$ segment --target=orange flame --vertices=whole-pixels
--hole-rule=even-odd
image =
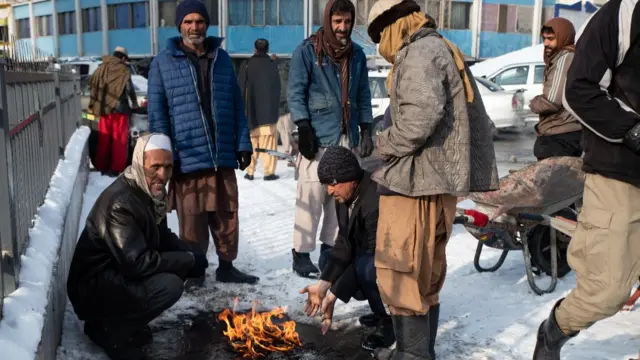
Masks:
[[[280,307],[267,312],[255,312],[256,301],[254,302],[250,313],[246,314],[236,314],[235,310],[238,303],[237,297],[234,301],[234,306],[232,310],[226,309],[218,315],[218,319],[225,322],[228,328],[222,333],[228,337],[232,346],[235,351],[240,353],[244,359],[259,359],[271,352],[286,352],[292,350],[297,346],[301,346],[299,335],[295,330],[296,324],[293,320],[284,322],[280,326],[272,322],[272,318],[282,319],[284,317],[285,309]]]

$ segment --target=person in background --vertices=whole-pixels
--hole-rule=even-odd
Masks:
[[[284,152],[292,156],[295,156],[299,154],[298,145],[294,138],[293,133],[296,127],[291,118],[291,112],[287,112],[278,118],[277,129],[281,140]],[[288,161],[288,167],[295,167],[296,163],[292,161]]]
[[[360,317],[361,325],[378,328],[367,336],[362,343],[363,349],[371,351],[381,347],[390,347],[395,341],[392,322],[384,307],[376,281],[376,270],[374,264],[374,259],[379,211],[379,196],[376,185],[370,178],[370,174],[362,169],[357,158],[349,149],[335,145],[328,148],[318,164],[318,175],[320,182],[328,186],[328,193],[336,199],[336,210],[339,226],[339,234],[326,266],[318,282],[301,290],[301,294],[308,293],[305,309],[309,316],[315,316],[319,308],[323,314],[323,334],[331,327],[334,306],[337,298],[346,303],[352,298],[368,301],[372,314]]]
[[[102,62],[98,67],[89,80],[90,96],[88,111],[99,117],[98,128],[98,144],[94,167],[105,175],[116,176],[126,168],[129,151],[129,119],[132,113],[132,108],[138,108],[137,99],[134,86],[131,79],[131,71],[128,64],[128,53],[125,48],[117,46],[112,55],[106,55],[102,57]]]
[[[578,216],[578,223],[567,252],[568,262],[576,274],[576,287],[554,304],[547,319],[540,324],[533,360],[559,360],[562,348],[568,341],[597,322],[616,314],[628,299],[630,290],[640,275],[640,161],[640,26],[640,4],[624,0],[610,0],[592,15],[583,27],[576,45],[575,56],[567,75],[563,105],[583,126],[583,141],[584,145],[583,170],[586,174],[582,208]]]
[[[555,156],[567,156],[580,157],[583,151],[581,146],[582,128],[577,119],[563,107],[562,103],[568,70],[574,58],[575,46],[575,30],[573,24],[567,19],[558,17],[549,20],[542,27],[541,34],[544,44],[544,59],[545,63],[543,93],[534,97],[530,102],[529,106],[534,113],[539,114],[539,121],[535,127],[537,136],[534,147],[534,155],[540,160]]]
[[[252,149],[244,109],[242,96],[229,54],[220,47],[222,38],[205,36],[210,22],[208,13],[204,3],[198,0],[184,0],[177,5],[175,18],[181,36],[168,39],[167,47],[158,54],[152,62],[149,74],[148,99],[149,131],[162,133],[171,137],[176,161],[175,172],[170,183],[168,211],[177,210],[181,239],[205,253],[208,251],[211,230],[219,261],[215,279],[221,282],[256,284],[260,278],[245,273],[234,267],[232,262],[237,258],[239,242],[238,215],[238,190],[235,169],[244,170],[251,162]],[[204,276],[197,281],[191,281],[188,286],[201,286],[205,280]]]
[[[440,306],[439,293],[444,283],[447,269],[446,246],[451,235],[458,197],[471,193],[498,189],[498,176],[489,120],[473,76],[466,65],[461,51],[437,32],[435,22],[420,11],[420,6],[412,0],[379,0],[372,6],[368,20],[368,33],[383,58],[393,65],[386,84],[391,93],[389,124],[376,138],[376,150],[384,163],[371,177],[379,185],[380,199],[375,258],[378,286],[382,299],[391,313],[397,347],[389,354],[377,354],[378,358],[391,359],[434,360]]]
[[[313,35],[296,48],[291,59],[288,80],[288,103],[293,121],[298,127],[298,146],[301,155],[298,159],[298,178],[296,194],[296,207],[292,255],[294,272],[301,276],[321,272],[310,259],[310,253],[316,249],[316,238],[321,218],[323,219],[319,237],[321,243],[320,268],[326,263],[328,253],[335,241],[338,229],[334,200],[317,178],[317,166],[327,146],[339,145],[352,149],[360,148],[359,155],[364,158],[370,156],[373,150],[370,128],[372,120],[371,95],[368,80],[367,60],[362,47],[352,42],[351,35],[355,18],[355,7],[350,0],[329,0],[324,10],[323,26]]]
[[[145,358],[139,347],[151,341],[152,333],[147,324],[179,300],[183,292],[185,279],[201,276],[208,265],[205,255],[200,252],[194,252],[167,227],[166,210],[166,186],[173,170],[173,157],[170,139],[163,134],[151,134],[140,137],[136,144],[132,163],[96,200],[86,220],[86,225],[78,240],[70,266],[67,284],[68,297],[78,318],[84,321],[84,333],[114,360],[136,360]]]
[[[239,72],[239,82],[244,99],[251,141],[253,148],[260,148],[268,150],[277,150],[277,133],[276,126],[278,119],[281,89],[281,84],[277,63],[268,55],[269,42],[262,38],[255,41],[255,53],[241,68]],[[278,159],[268,154],[262,153],[262,161],[264,172],[263,180],[268,181],[280,178],[275,173]],[[248,180],[253,180],[255,171],[260,153],[254,151],[251,162],[244,177]]]

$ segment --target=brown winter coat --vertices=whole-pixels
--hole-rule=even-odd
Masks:
[[[90,100],[88,108],[94,115],[99,116],[109,115],[115,109],[120,106],[121,99],[127,86],[131,79],[131,72],[125,63],[116,57],[112,56],[104,56],[100,65],[96,70],[89,80],[90,94]]]
[[[563,107],[562,102],[567,75],[570,66],[573,60],[574,52],[569,50],[561,50],[549,59],[549,61],[545,68],[544,77],[543,94],[538,95],[531,100],[530,107],[533,112],[539,115],[539,122],[535,127],[538,136],[548,136],[577,131],[581,130],[581,124]]]
[[[396,54],[392,84],[390,91],[392,125],[378,136],[376,142],[377,150],[386,163],[372,175],[372,179],[392,191],[403,195],[415,197],[439,194],[449,194],[457,196],[465,196],[470,193],[498,189],[497,171],[489,120],[474,80],[470,77],[474,93],[473,103],[467,103],[462,78],[450,51],[440,35],[433,28],[422,28],[410,37],[408,41]]]

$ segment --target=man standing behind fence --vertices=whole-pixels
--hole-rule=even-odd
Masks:
[[[90,94],[90,101],[87,109],[99,118],[98,129],[99,133],[98,140],[98,148],[94,167],[106,175],[115,176],[124,170],[127,164],[128,148],[129,118],[132,112],[132,108],[138,108],[135,90],[131,78],[131,72],[127,63],[129,59],[126,48],[117,46],[112,56],[107,55],[102,58],[102,63],[96,70],[89,80]],[[128,104],[130,98],[132,105]]]
[[[251,131],[250,135],[252,147],[272,150],[277,150],[277,133],[276,126],[278,119],[281,85],[277,62],[268,56],[269,42],[263,38],[255,40],[255,54],[243,64],[239,72],[239,81],[246,107],[248,125]],[[262,159],[264,172],[263,180],[269,181],[280,178],[275,174],[277,159],[273,156],[263,153]],[[250,165],[244,178],[253,181],[259,153],[254,151]]]

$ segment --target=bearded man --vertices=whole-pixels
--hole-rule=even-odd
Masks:
[[[256,284],[260,278],[243,273],[232,265],[238,254],[239,237],[238,220],[238,191],[235,169],[244,170],[251,162],[252,150],[242,96],[229,54],[220,47],[223,39],[218,37],[205,37],[210,21],[205,4],[198,0],[186,0],[180,2],[176,9],[176,22],[181,36],[168,39],[167,48],[154,57],[149,74],[148,101],[149,131],[162,133],[171,137],[176,162],[175,171],[170,187],[168,211],[177,210],[181,239],[203,252],[207,253],[211,231],[219,260],[216,276],[217,281]],[[203,276],[189,285],[201,286],[205,280]]]
[[[539,123],[535,126],[537,138],[534,147],[534,155],[540,160],[555,156],[569,156],[580,157],[583,151],[581,143],[582,127],[578,121],[562,104],[567,74],[573,60],[575,49],[575,29],[572,23],[564,18],[559,17],[548,20],[542,28],[541,33],[544,44],[544,59],[545,63],[543,93],[534,97],[530,103],[530,108],[534,113],[539,114]]]
[[[293,121],[298,127],[298,147],[301,155],[298,159],[299,178],[297,184],[293,258],[293,270],[302,277],[320,271],[311,261],[310,254],[316,247],[316,237],[321,219],[324,214],[320,238],[321,244],[320,267],[326,264],[330,250],[334,244],[338,231],[334,198],[327,193],[327,188],[319,181],[317,173],[318,163],[328,146],[339,145],[352,149],[359,148],[360,157],[368,157],[373,150],[370,128],[372,120],[371,101],[366,60],[362,47],[352,42],[351,35],[355,18],[355,6],[348,0],[330,0],[324,10],[323,27],[297,47],[292,56],[288,80],[288,103]]]

